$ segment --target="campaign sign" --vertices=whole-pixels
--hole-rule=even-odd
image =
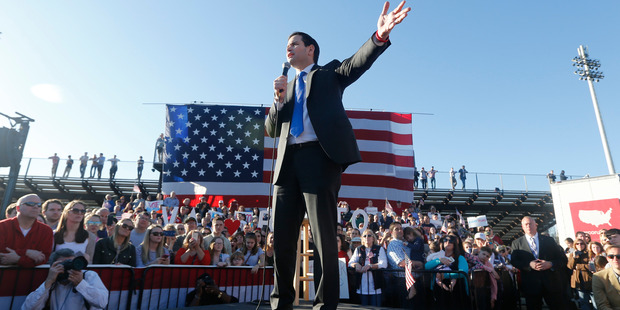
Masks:
[[[593,241],[600,241],[600,237],[598,233],[601,229],[608,229],[616,227],[620,227],[620,199],[616,198],[611,199],[595,200],[590,201],[576,202],[569,203],[572,218],[573,222],[574,232],[581,231],[589,233]]]

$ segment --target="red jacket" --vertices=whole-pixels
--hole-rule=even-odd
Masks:
[[[47,264],[50,255],[52,251],[53,241],[53,232],[50,227],[37,221],[35,221],[29,232],[24,236],[19,225],[17,217],[13,218],[0,221],[0,253],[8,253],[7,248],[13,249],[20,257],[17,264],[22,267],[33,267],[42,264]],[[45,256],[45,260],[37,264],[25,254],[28,249],[41,251]]]

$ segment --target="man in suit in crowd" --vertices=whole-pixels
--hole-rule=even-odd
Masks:
[[[270,137],[280,137],[276,166],[274,170],[274,241],[275,283],[271,298],[272,309],[291,309],[295,296],[293,285],[298,237],[302,220],[307,211],[316,249],[314,256],[315,309],[336,309],[339,299],[339,278],[336,237],[337,211],[337,198],[341,183],[341,175],[348,165],[362,161],[352,127],[346,115],[341,98],[345,88],[354,82],[365,72],[390,44],[389,35],[394,26],[405,18],[410,8],[403,9],[404,1],[396,9],[388,14],[389,2],[385,3],[377,25],[377,30],[367,42],[350,58],[343,61],[334,60],[323,66],[318,66],[319,44],[306,33],[296,32],[289,36],[286,51],[287,59],[297,72],[295,79],[288,84],[286,75],[279,76],[274,82],[275,99],[265,123],[266,130]]]
[[[532,217],[526,216],[522,220],[522,228],[525,235],[519,238],[512,243],[512,264],[521,271],[521,290],[526,300],[527,310],[542,309],[542,302],[543,298],[551,310],[558,309],[567,309],[565,290],[567,289],[567,279],[564,273],[568,260],[562,249],[551,237],[542,235],[537,232],[537,223]]]
[[[608,248],[606,252],[608,261],[611,267],[598,272],[593,275],[592,283],[594,298],[598,310],[620,309],[620,246],[614,245]]]

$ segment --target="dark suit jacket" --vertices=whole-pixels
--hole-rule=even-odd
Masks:
[[[549,261],[553,263],[553,267],[549,270],[541,271],[532,270],[529,264],[531,261],[536,259],[530,248],[525,235],[512,242],[512,251],[511,261],[514,267],[518,268],[521,272],[521,290],[526,295],[539,295],[543,293],[543,289],[550,292],[560,292],[565,287],[563,282],[567,281],[565,273],[568,260],[560,246],[556,244],[555,240],[550,237],[538,234],[539,242],[539,259]]]
[[[335,59],[324,66],[315,65],[307,77],[306,90],[306,105],[311,122],[320,144],[324,151],[331,160],[341,165],[345,170],[348,165],[361,161],[361,157],[353,130],[342,103],[342,95],[346,87],[356,81],[364,72],[368,70],[381,53],[389,46],[391,42],[387,42],[382,46],[377,46],[371,38],[351,57],[341,62]],[[283,158],[286,152],[287,137],[289,132],[293,111],[296,79],[288,83],[286,96],[282,110],[278,112],[274,103],[265,122],[266,131],[270,137],[282,137],[279,142],[278,147],[277,161],[274,173],[274,183],[277,185]]]

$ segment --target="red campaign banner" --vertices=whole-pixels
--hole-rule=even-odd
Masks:
[[[602,229],[620,228],[620,199],[616,198],[608,199],[569,203],[571,213],[573,221],[574,232],[581,231],[588,233],[593,241],[600,241],[599,231]]]

